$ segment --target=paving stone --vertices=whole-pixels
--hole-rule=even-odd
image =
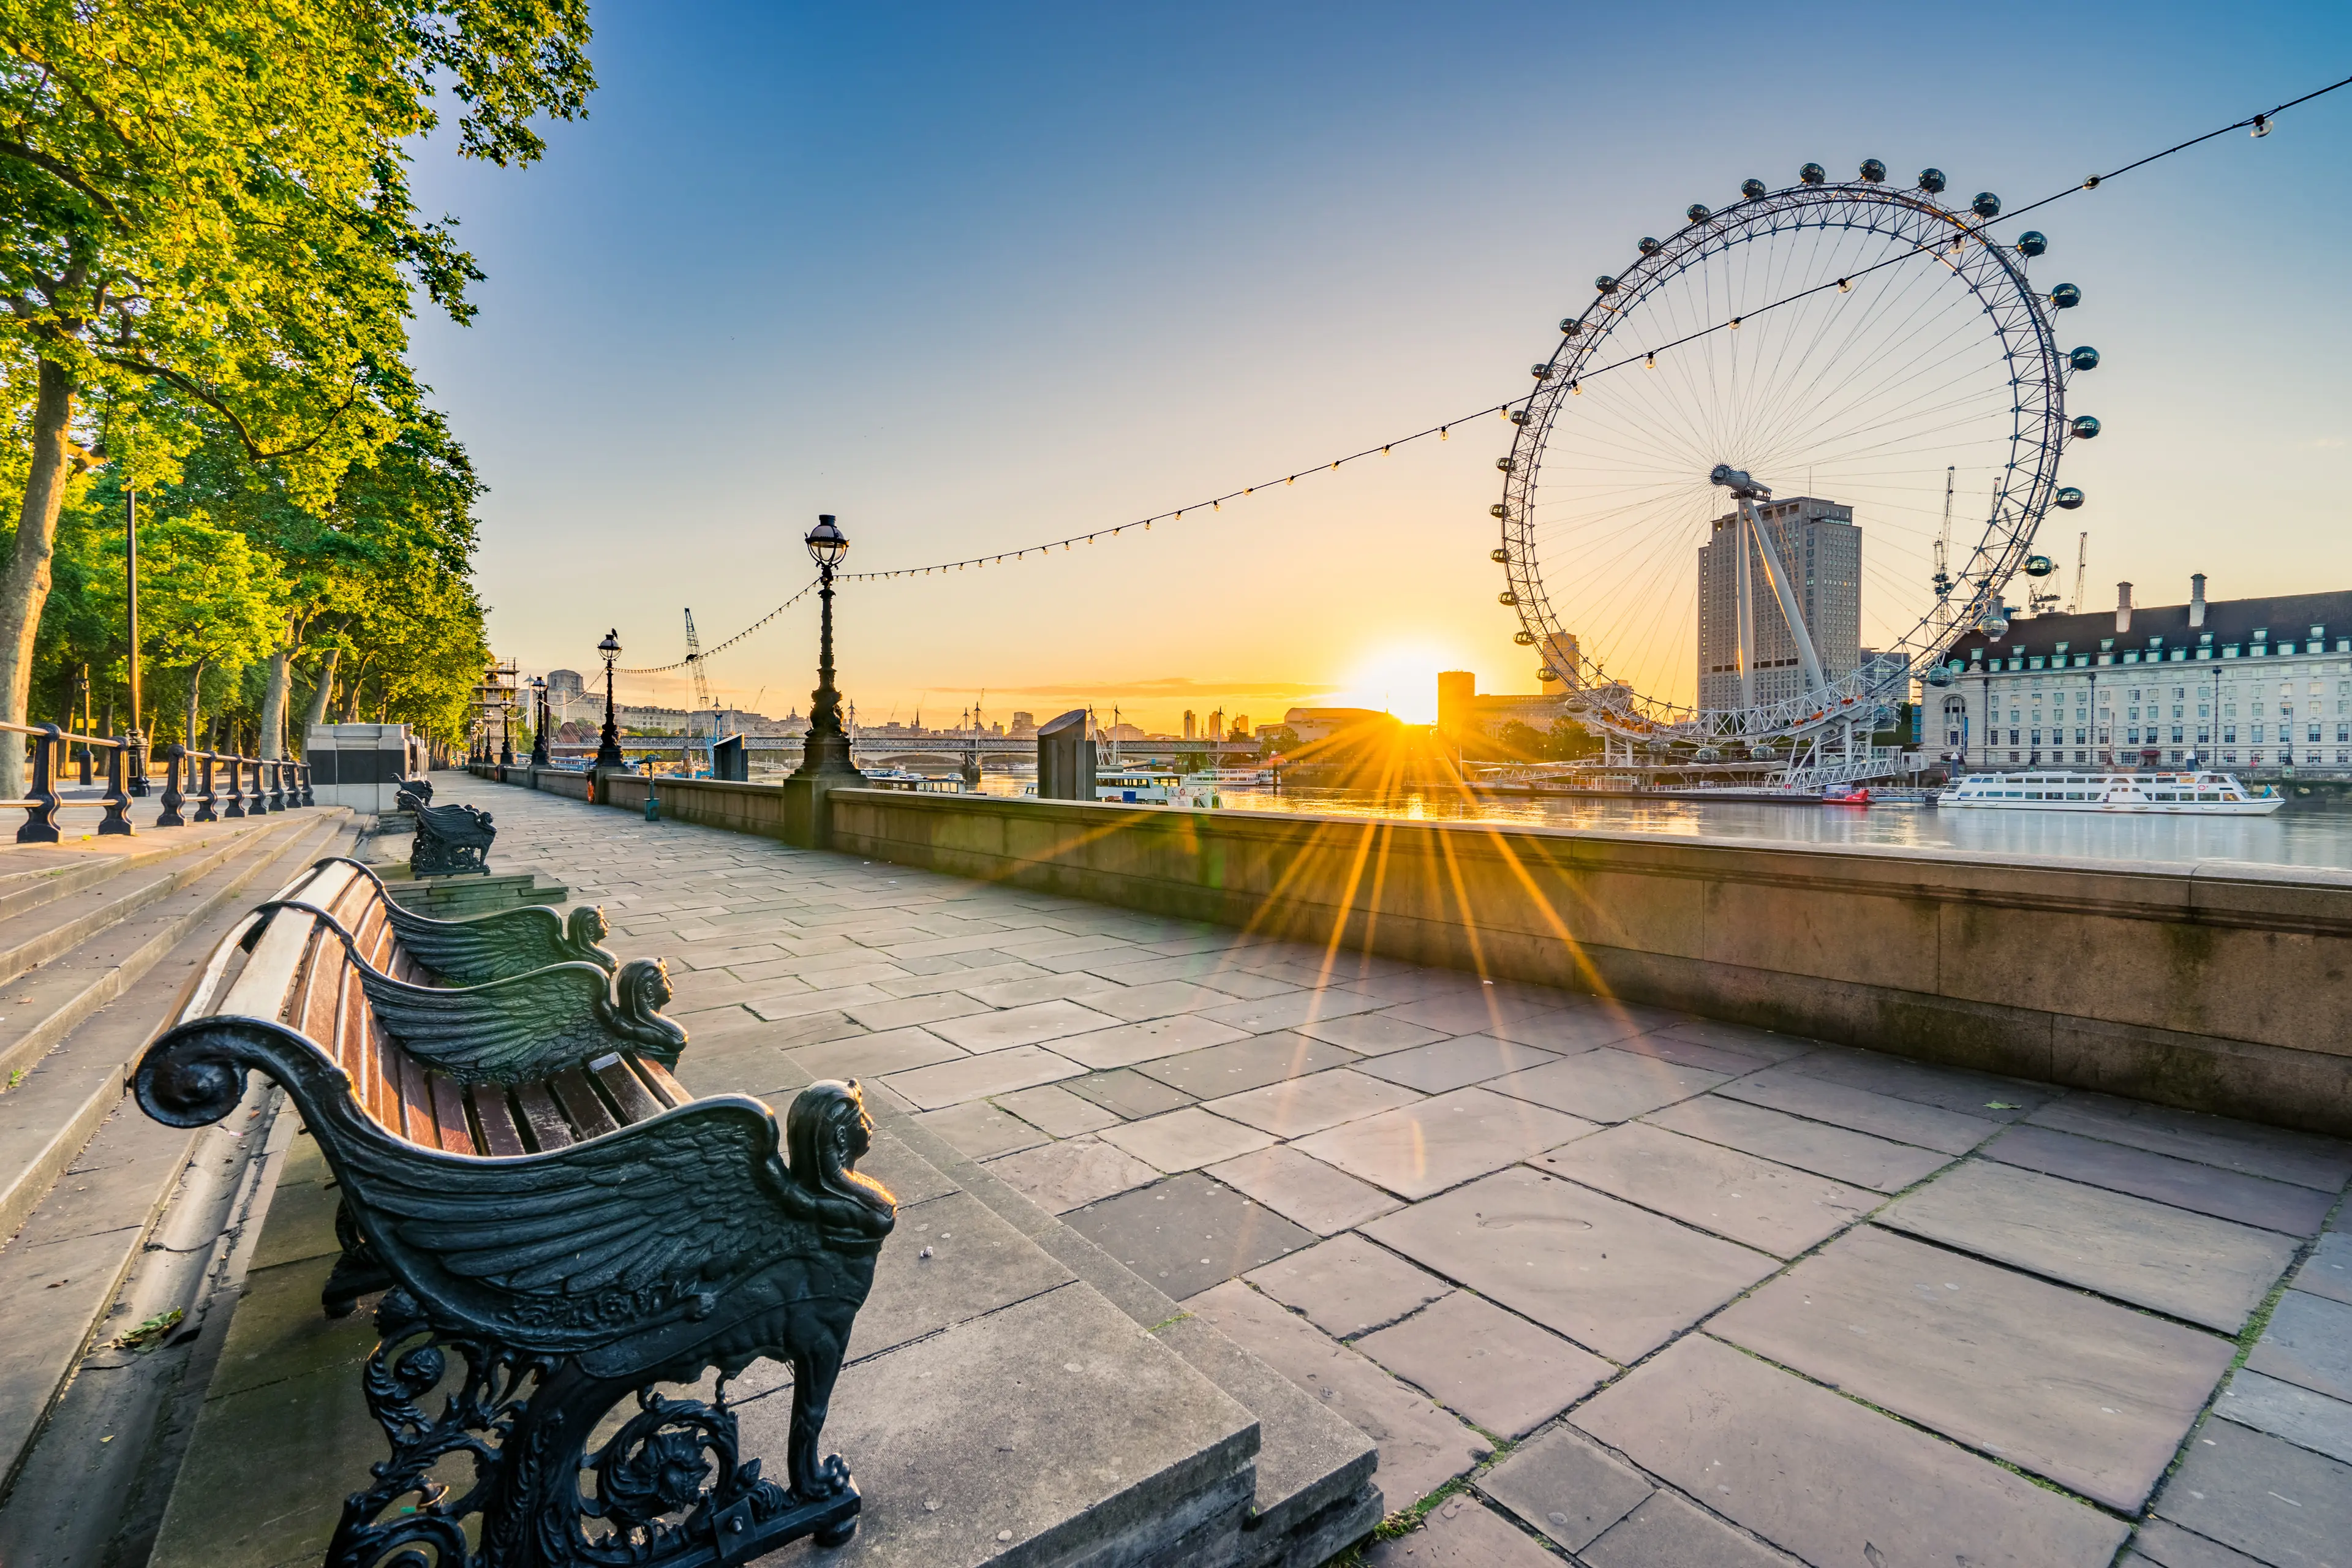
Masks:
[[[878,1080],[920,1110],[939,1109],[970,1100],[1080,1076],[1085,1068],[1040,1047],[1026,1046],[989,1052],[891,1075]]]
[[[1367,1237],[1614,1361],[1630,1363],[1663,1343],[1780,1267],[1766,1254],[1712,1237],[1583,1186],[1525,1167],[1516,1167],[1362,1226]]]
[[[1374,1543],[1362,1559],[1366,1568],[1559,1568],[1559,1560],[1495,1512],[1467,1495],[1455,1495],[1430,1511],[1418,1530]]]
[[[1412,1089],[1346,1068],[1334,1069],[1289,1079],[1206,1102],[1206,1109],[1286,1139],[1297,1137],[1412,1102],[1422,1097]]]
[[[1127,1068],[1089,1073],[1063,1083],[1074,1095],[1097,1104],[1125,1119],[1139,1119],[1192,1103],[1197,1098]]]
[[[1326,1332],[1343,1339],[1385,1326],[1451,1292],[1452,1286],[1358,1235],[1342,1234],[1251,1271],[1246,1280],[1286,1306],[1302,1312]]]
[[[1377,1010],[1381,1005],[1378,999],[1356,992],[1334,990],[1294,991],[1272,996],[1240,1000],[1203,1011],[1202,1016],[1253,1034],[1297,1029],[1307,1024]]]
[[[1056,1138],[1069,1138],[1114,1124],[1121,1119],[1110,1110],[1076,1096],[1060,1085],[1051,1084],[996,1097],[994,1103]]]
[[[1792,1070],[1850,1087],[1971,1116],[2003,1121],[2013,1121],[2066,1092],[2054,1086],[1963,1068],[1918,1062],[1894,1056],[1840,1046],[1823,1046],[1805,1057]]]
[[[2208,1421],[2196,1436],[2155,1507],[2164,1518],[2275,1568],[2340,1568],[2347,1561],[2346,1542],[2352,1542],[2352,1467],[2263,1433],[2220,1419]]]
[[[1972,1568],[2105,1568],[2125,1539],[2129,1526],[1941,1441],[1701,1335],[1691,1335],[1579,1408],[1570,1418],[1580,1427],[1726,1517],[1811,1563],[1870,1568],[1966,1563]]]
[[[1188,1107],[1149,1119],[1123,1123],[1103,1130],[1100,1138],[1166,1173],[1189,1171],[1267,1146],[1275,1141],[1270,1134],[1195,1107]]]
[[[1048,1143],[990,1162],[988,1169],[1050,1213],[1060,1213],[1158,1180],[1161,1172],[1095,1137],[1081,1136]]]
[[[1591,1122],[1474,1087],[1456,1090],[1297,1140],[1300,1151],[1413,1201],[1594,1131]]]
[[[1200,984],[1172,980],[1100,993],[1090,1005],[1115,1016],[1133,1023],[1230,1004],[1233,998],[1228,994]]]
[[[1761,1059],[1657,1031],[1610,1042],[1611,1048],[1733,1077],[1742,1076],[1773,1064]]]
[[[1492,1080],[1489,1089],[1599,1122],[1622,1121],[1703,1091],[1727,1080],[1725,1075],[1603,1047]]]
[[[1203,984],[1228,969],[1231,961],[1223,952],[1164,955],[1148,949],[1142,954],[1118,953],[1102,955],[1087,965],[1086,973],[1124,986],[1146,985],[1169,981],[1187,981]],[[1276,991],[1291,988],[1273,982]]]
[[[1607,1362],[1476,1296],[1457,1290],[1402,1321],[1357,1341],[1358,1349],[1483,1429],[1511,1438],[1526,1434],[1590,1392],[1617,1370]]]
[[[1420,1025],[1447,1036],[1475,1033],[1490,1033],[1506,1025],[1557,1010],[1549,1000],[1512,994],[1501,987],[1486,986],[1478,994],[1429,998],[1388,1009],[1384,1016],[1403,1022]]]
[[[2013,1126],[1984,1149],[1986,1158],[2112,1190],[2125,1192],[2191,1211],[2297,1236],[2316,1235],[2335,1198],[2315,1189],[2240,1173],[2159,1153],[2039,1126]]]
[[[1822,1047],[1821,1041],[1725,1021],[1700,1019],[1665,1025],[1656,1033],[1730,1051],[1774,1064],[1807,1054]]]
[[[1580,1554],[1586,1568],[1792,1568],[1792,1560],[1728,1525],[1671,1491],[1657,1492]]]
[[[2342,1400],[2352,1400],[2352,1305],[2292,1289],[2282,1295],[2245,1364],[2256,1371]]]
[[[1400,1207],[1400,1201],[1384,1192],[1286,1146],[1276,1146],[1207,1168],[1207,1173],[1245,1194],[1317,1235],[1329,1236]]]
[[[875,1077],[965,1058],[968,1053],[919,1027],[906,1027],[877,1034],[854,1036],[798,1048],[784,1054],[814,1079]]]
[[[2297,1272],[2292,1283],[2296,1289],[2352,1305],[2352,1237],[2340,1231],[2330,1231],[2320,1237],[2316,1246]]]
[[[1710,1093],[1646,1114],[1644,1121],[1803,1170],[1881,1192],[1894,1192],[1915,1184],[1950,1162],[1945,1154],[1850,1131]]]
[[[1794,1257],[1859,1220],[1882,1201],[1882,1195],[1641,1122],[1616,1126],[1537,1158],[1534,1164],[1710,1232],[1785,1258]]]
[[[1255,1000],[1286,994],[1300,989],[1287,981],[1231,967],[1213,972],[1202,977],[1201,983],[1237,998]]]
[[[1723,1096],[1769,1107],[1847,1129],[1956,1155],[1966,1153],[2000,1130],[2000,1123],[1851,1088],[1796,1072],[1793,1062],[1729,1081],[1722,1089]]]
[[[2147,1563],[2158,1564],[2159,1568],[2264,1568],[2250,1557],[2160,1519],[2151,1518],[2143,1522],[2132,1540],[2133,1552],[2125,1558],[2126,1568]]]
[[[1017,1046],[1036,1045],[1115,1025],[1118,1020],[1069,1000],[1056,999],[940,1021],[933,1030],[943,1037],[972,1052],[989,1052]]]
[[[1440,1093],[1559,1060],[1557,1054],[1475,1034],[1398,1051],[1360,1064],[1360,1070],[1426,1092]]]
[[[894,994],[871,984],[856,984],[784,994],[770,994],[746,1000],[744,1006],[763,1020],[781,1021],[819,1013],[840,1011],[856,1004],[885,1002]]]
[[[1969,1160],[1947,1172],[1881,1214],[1879,1223],[2234,1335],[2286,1268],[2297,1246],[2287,1237],[1994,1163]]]
[[[2235,1354],[2231,1342],[1878,1229],[1864,1226],[1712,1319],[1706,1331],[2127,1513],[2139,1510]]]
[[[854,1020],[870,1029],[885,1031],[986,1011],[988,1005],[951,992],[922,996],[855,1005],[842,1010]]]
[[[2234,1374],[2215,1402],[2214,1412],[2242,1425],[2273,1435],[2340,1461],[2352,1465],[2352,1404],[2245,1368]]]
[[[1039,1130],[982,1100],[975,1100],[948,1109],[916,1116],[915,1122],[939,1136],[972,1159],[983,1160],[1036,1146],[1049,1141]]]
[[[1229,1280],[1183,1301],[1185,1307],[1365,1432],[1380,1448],[1379,1481],[1391,1511],[1403,1509],[1475,1465],[1492,1450],[1486,1440],[1365,1358],[1320,1332],[1306,1321],[1237,1280]]]
[[[2339,1194],[2352,1176],[2352,1145],[2341,1141],[2105,1096],[2074,1093],[2042,1108],[2028,1119],[2035,1123],[2247,1173]]]
[[[880,1353],[1064,1285],[1075,1278],[1065,1266],[969,1194],[959,1192],[902,1209],[877,1262],[873,1289],[856,1320],[849,1349],[853,1360]],[[783,1369],[770,1363],[746,1381],[768,1373],[771,1387],[783,1381]]]
[[[1102,1200],[1065,1214],[1064,1221],[1167,1295],[1181,1300],[1316,1241],[1315,1237],[1266,1207],[1193,1171]]]
[[[1176,1054],[1253,1038],[1245,1032],[1205,1018],[1195,1013],[1124,1025],[1055,1041],[1055,1049],[1097,1070],[1125,1068]]]
[[[960,993],[988,1007],[1010,1009],[1053,1000],[1086,1002],[1101,995],[1117,994],[1121,988],[1089,973],[1045,973],[1028,978],[1003,980],[964,986]]]
[[[1590,1049],[1647,1032],[1659,1021],[1647,1011],[1605,1002],[1585,1002],[1517,1019],[1486,1031],[1497,1038],[1564,1055]]]
[[[1300,1026],[1297,1033],[1368,1056],[1397,1052],[1446,1038],[1446,1032],[1401,1018],[1390,1013],[1365,1013],[1316,1021]]]
[[[1570,1427],[1562,1425],[1528,1442],[1479,1479],[1477,1489],[1569,1551],[1580,1552],[1653,1495],[1656,1488],[1642,1474],[1614,1458]]]
[[[877,988],[890,996],[907,997],[951,992],[968,992],[972,988],[1050,975],[1052,972],[1032,964],[1006,962],[976,968],[963,968],[887,982]]]
[[[1351,1064],[1358,1059],[1351,1052],[1288,1031],[1244,1038],[1140,1063],[1136,1070],[1202,1099],[1216,1098]]]

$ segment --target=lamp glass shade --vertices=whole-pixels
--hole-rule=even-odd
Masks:
[[[837,563],[845,555],[849,542],[837,526],[833,514],[821,514],[816,524],[805,537],[805,542],[812,557],[820,566],[830,566]]]
[[[605,637],[597,645],[599,653],[608,661],[618,656],[622,649],[617,638],[617,630],[608,631]]]

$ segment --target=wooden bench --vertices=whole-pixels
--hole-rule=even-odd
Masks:
[[[667,1069],[686,1035],[657,1012],[669,992],[659,963],[562,963],[475,984],[450,986],[403,945],[404,915],[363,867],[324,860],[242,921],[209,958],[138,1067],[133,1086],[142,1110],[173,1126],[205,1126],[229,1114],[256,1068],[285,1089],[337,1176],[346,1250],[329,1296],[383,1288],[362,1388],[393,1455],[348,1501],[327,1561],[339,1566],[408,1559],[448,1564],[738,1563],[805,1534],[836,1545],[854,1531],[859,1498],[845,1465],[817,1451],[830,1391],[896,1205],[887,1190],[855,1171],[872,1132],[856,1082],[813,1084],[793,1102],[781,1132],[767,1105],[744,1096],[693,1097]],[[794,1370],[787,1489],[740,1456],[722,1384],[761,1356]],[[477,1483],[454,1498],[430,1472],[458,1450],[473,1454]],[[717,1403],[664,1396],[656,1384],[691,1384],[714,1366],[722,1376]],[[597,1424],[626,1400],[635,1410],[592,1453]]]

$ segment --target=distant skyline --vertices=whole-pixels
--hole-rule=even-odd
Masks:
[[[708,647],[755,622],[813,575],[797,541],[820,510],[840,515],[856,571],[991,552],[1130,520],[1360,448],[1522,393],[1559,320],[1695,199],[1724,205],[1750,174],[1781,185],[1809,159],[1842,174],[1866,155],[2024,201],[2352,71],[2352,11],[2314,4],[2242,11],[2178,5],[1967,8],[1705,5],[1629,12],[1335,6],[671,7],[596,5],[598,90],[585,124],[555,128],[547,162],[521,174],[467,166],[421,148],[415,180],[426,211],[451,210],[488,274],[474,327],[420,321],[418,361],[487,481],[480,574],[500,657],[593,672],[595,639],[616,626],[630,667],[678,659],[689,605]],[[1496,419],[1154,531],[984,571],[845,586],[838,604],[844,686],[866,717],[955,712],[985,689],[992,716],[1091,703],[1160,731],[1219,705],[1268,722],[1290,703],[1341,700],[1430,719],[1438,668],[1472,668],[1486,690],[1534,689],[1488,552],[1505,424]],[[2217,598],[2352,585],[2341,474],[2352,437],[2342,171],[2352,132],[2352,89],[2290,114],[2267,139],[2231,135],[2036,216],[2086,300],[2067,325],[2098,345],[2100,440],[2069,452],[2063,478],[2092,497],[2042,540],[2071,574],[2075,530],[2090,530],[2090,599],[2131,578],[2143,603],[2178,601],[2201,569]],[[778,713],[807,704],[815,643],[813,598],[709,663],[721,700]],[[682,704],[684,673],[623,679],[626,700]]]

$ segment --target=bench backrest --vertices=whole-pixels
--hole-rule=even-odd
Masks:
[[[337,931],[308,910],[281,907],[248,916],[214,954],[173,1023],[220,1013],[267,1018],[293,1028],[349,1076],[354,1099],[369,1117],[393,1135],[420,1145],[468,1155],[509,1156],[559,1148],[637,1122],[694,1098],[658,1063],[622,1051],[532,1083],[464,1086],[424,1068],[386,1034],[368,1003],[357,969]],[[328,861],[303,873],[277,896],[319,906],[354,936],[353,947],[376,969],[397,979],[430,983],[399,946],[376,883],[347,862]],[[240,945],[251,948],[235,979],[224,981]]]

